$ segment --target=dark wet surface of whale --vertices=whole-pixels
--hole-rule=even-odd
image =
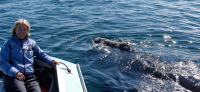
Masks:
[[[176,82],[183,87],[190,90],[195,92],[199,92],[200,90],[200,80],[196,78],[193,76],[187,75],[189,76],[184,76],[180,74],[176,73],[166,72],[162,72],[164,71],[154,68],[156,67],[152,67],[144,66],[147,67],[143,70],[146,71],[151,74],[156,78],[157,78],[165,80],[170,80],[170,79]],[[140,53],[139,53],[132,49],[131,46],[128,45],[128,43],[122,43],[109,40],[110,39],[102,38],[98,37],[93,40],[95,44],[96,43],[102,43],[110,47],[117,48],[122,49],[120,50],[126,51],[131,53],[135,53],[142,54]],[[174,65],[172,64],[170,65],[165,66],[165,67],[170,67]],[[139,62],[138,64],[142,62],[138,61]],[[171,70],[173,70],[172,67]],[[144,64],[139,64],[142,65]],[[145,51],[144,53],[146,53]],[[148,55],[147,53],[146,55]],[[167,68],[169,69],[171,68]]]

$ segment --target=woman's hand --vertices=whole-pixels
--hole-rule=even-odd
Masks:
[[[53,66],[56,66],[57,63],[59,66],[59,62],[54,60],[51,62],[52,67]]]
[[[20,72],[17,72],[15,75],[15,77],[21,81],[24,81],[25,80],[25,76]]]

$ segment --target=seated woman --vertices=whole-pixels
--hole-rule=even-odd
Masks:
[[[41,92],[41,90],[34,74],[33,65],[34,62],[33,57],[35,56],[39,58],[43,61],[53,66],[55,66],[57,63],[59,66],[59,62],[54,60],[43,51],[39,48],[35,41],[32,40],[27,37],[30,37],[31,36],[29,32],[30,30],[30,25],[28,21],[24,19],[18,19],[20,20],[16,21],[11,31],[12,35],[12,38],[9,39],[3,44],[0,55],[1,55],[0,60],[0,68],[4,74],[4,78],[3,76],[4,81],[4,85],[6,92],[31,92]]]

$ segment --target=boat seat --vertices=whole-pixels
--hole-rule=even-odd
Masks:
[[[37,82],[38,81],[42,92],[51,92],[51,91],[53,84],[53,79],[52,70],[52,66],[35,58],[34,61],[34,72],[35,70],[34,74],[37,78]]]
[[[52,67],[52,66],[42,61],[37,59],[38,58],[34,58],[34,66],[38,66],[47,68],[51,69]]]

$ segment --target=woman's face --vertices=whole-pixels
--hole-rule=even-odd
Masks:
[[[15,31],[17,36],[19,39],[23,39],[27,36],[28,32],[28,28],[25,24],[19,23],[21,24],[18,24]]]

